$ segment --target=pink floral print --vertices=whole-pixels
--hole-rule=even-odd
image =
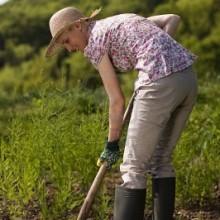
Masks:
[[[109,17],[104,19],[93,21],[89,24],[89,38],[88,43],[84,51],[84,56],[87,57],[94,66],[96,68],[105,53],[107,52],[115,69],[118,71],[124,72],[132,70],[138,70],[138,77],[135,83],[135,89],[138,89],[140,86],[148,84],[148,83],[167,76],[171,74],[182,70],[192,65],[197,56],[196,56],[182,46],[171,37],[169,35],[146,18],[135,14],[121,14]]]

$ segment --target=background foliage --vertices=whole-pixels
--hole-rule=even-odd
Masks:
[[[197,104],[191,116],[189,123],[175,152],[174,161],[177,171],[178,180],[177,185],[177,207],[191,207],[195,205],[200,208],[206,205],[215,206],[219,204],[216,196],[219,192],[220,168],[219,162],[220,156],[219,146],[220,128],[220,90],[219,86],[220,70],[219,58],[220,54],[220,2],[216,0],[126,0],[96,0],[92,1],[66,0],[53,1],[49,0],[11,0],[0,7],[0,123],[0,217],[8,216],[12,218],[21,216],[25,219],[32,219],[36,216],[40,219],[67,219],[75,216],[97,170],[95,162],[103,146],[104,138],[107,133],[107,98],[98,74],[88,61],[80,54],[70,54],[62,53],[51,59],[44,59],[45,48],[50,40],[48,24],[49,17],[57,10],[63,7],[71,5],[79,8],[87,15],[100,6],[104,8],[98,19],[120,13],[134,12],[146,16],[167,13],[177,13],[183,18],[175,39],[200,57],[195,65],[199,81],[199,94]],[[109,219],[112,213],[112,190],[103,185],[102,190],[96,201],[92,214],[97,219]],[[136,72],[119,75],[126,98],[132,93]],[[112,170],[113,174],[118,172],[118,165]],[[150,197],[147,202],[150,207]],[[111,182],[115,178],[110,176]]]

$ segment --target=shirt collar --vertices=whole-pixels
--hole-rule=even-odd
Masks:
[[[87,47],[85,47],[83,52],[84,56],[87,56],[88,49],[91,42],[90,43],[91,39],[92,31],[96,23],[95,19],[94,21],[91,21],[88,26],[88,30],[87,30],[89,38],[88,36],[88,42],[86,46]]]

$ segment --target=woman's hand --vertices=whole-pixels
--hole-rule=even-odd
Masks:
[[[174,36],[175,33],[177,29],[181,19],[179,15],[173,14],[165,14],[163,15],[159,15],[155,16],[147,17],[147,19],[153,22],[159,27],[169,34],[170,36]]]
[[[119,158],[120,155],[118,142],[120,141],[118,140],[114,140],[116,141],[106,141],[106,144],[103,151],[100,156],[97,162],[97,166],[101,166],[105,160],[107,162],[107,166],[109,170],[112,166],[112,165],[116,163]]]

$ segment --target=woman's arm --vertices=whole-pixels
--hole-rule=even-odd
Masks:
[[[124,96],[121,89],[115,72],[107,53],[106,53],[98,66],[99,73],[101,77],[106,91],[109,99],[109,128],[108,141],[113,141],[119,139],[120,137],[122,127],[124,111],[125,103]]]
[[[155,16],[147,17],[147,19],[152,21],[153,22],[159,27],[169,34],[169,35],[174,36],[175,33],[178,27],[180,20],[180,16],[179,16],[175,14],[165,14],[163,15],[159,15]]]

